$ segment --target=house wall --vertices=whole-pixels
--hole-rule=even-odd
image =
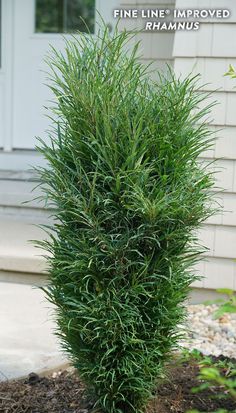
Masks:
[[[9,7],[9,2],[1,0],[0,3],[1,10],[0,39],[0,50],[1,54],[0,65],[0,154],[3,148],[8,149],[8,143],[11,131],[10,105],[11,103],[11,71],[10,52],[12,41],[12,37],[13,33],[12,30],[11,7]]]
[[[230,64],[236,65],[236,3],[229,0],[216,1],[204,0],[204,8],[222,8],[231,10],[231,17],[224,21],[214,20],[202,22],[199,30],[190,32],[176,32],[173,51],[174,63],[174,69],[177,75],[185,76],[191,72],[201,74],[201,84],[206,85],[201,87],[202,91],[212,92],[212,100],[216,100],[219,104],[212,110],[212,117],[211,128],[217,139],[213,148],[202,155],[202,161],[216,160],[212,168],[217,171],[216,180],[215,197],[223,208],[221,212],[207,221],[200,233],[200,239],[209,249],[206,253],[206,260],[199,265],[198,270],[206,277],[202,281],[196,282],[195,286],[207,288],[219,288],[226,287],[236,289],[236,164],[236,82],[227,77],[223,76]],[[176,8],[189,8],[189,0],[176,0]],[[200,8],[200,1],[191,1],[191,8]],[[217,187],[222,188],[223,192],[220,195]]]
[[[174,61],[173,56],[174,32],[143,31],[135,36],[134,41],[141,41],[140,47],[141,53],[140,61],[145,64],[152,63],[153,77],[156,77],[155,70],[165,70],[167,65],[173,66]],[[120,8],[125,9],[154,9],[158,8],[161,9],[174,8],[175,0],[120,0]],[[137,18],[139,19],[123,19],[120,23],[120,29],[133,30],[139,30],[143,28],[145,24],[145,19]]]
[[[166,62],[173,66],[177,75],[187,76],[190,72],[194,74],[201,73],[201,84],[207,84],[200,89],[212,93],[212,99],[217,101],[218,105],[213,108],[211,128],[217,138],[216,142],[213,148],[202,155],[200,162],[205,162],[218,158],[213,167],[217,171],[216,178],[216,187],[214,191],[215,200],[223,207],[222,212],[207,221],[199,233],[199,240],[209,249],[205,255],[205,260],[198,265],[197,271],[206,278],[195,283],[196,287],[211,289],[225,287],[236,289],[236,154],[236,88],[236,82],[222,75],[227,71],[229,63],[236,65],[236,3],[229,0],[205,0],[204,9],[222,8],[231,10],[231,17],[226,20],[203,20],[198,31],[154,32],[143,32],[137,36],[142,42],[144,53],[141,62],[153,62],[156,69],[163,69]],[[121,2],[121,8],[173,8],[182,9],[187,8],[198,9],[203,7],[201,0],[178,0],[174,1],[168,0],[127,0]],[[127,29],[142,28],[144,23],[139,20],[125,20],[121,23]],[[219,187],[223,189],[223,193],[219,194]]]

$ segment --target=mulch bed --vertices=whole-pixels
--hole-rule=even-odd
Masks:
[[[50,377],[39,377],[33,373],[29,375],[28,380],[17,380],[0,383],[0,413],[87,413],[92,411],[92,403],[88,401],[84,388],[77,374],[73,371],[65,371]],[[184,413],[190,409],[196,409],[206,412],[212,412],[218,409],[223,408],[231,412],[236,412],[236,401],[230,400],[221,400],[214,397],[219,392],[215,389],[211,389],[197,394],[191,394],[191,388],[200,384],[196,377],[198,373],[198,365],[193,361],[180,364],[170,368],[169,376],[168,380],[162,383],[156,391],[155,397],[149,405],[147,409],[147,413]]]

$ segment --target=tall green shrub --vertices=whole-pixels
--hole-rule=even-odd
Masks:
[[[49,299],[56,305],[58,330],[64,348],[69,354],[82,379],[94,391],[97,406],[105,412],[136,412],[141,410],[149,399],[171,351],[176,345],[180,335],[177,326],[184,318],[184,303],[191,283],[196,277],[190,269],[200,254],[194,235],[201,222],[211,214],[209,203],[212,176],[196,162],[198,155],[210,145],[210,135],[202,118],[209,112],[209,106],[197,109],[204,96],[198,92],[195,77],[179,80],[169,71],[167,77],[160,74],[157,82],[150,80],[147,75],[148,69],[138,62],[137,45],[128,53],[126,47],[130,34],[116,32],[111,39],[106,30],[96,38],[81,34],[79,38],[67,42],[65,56],[55,50],[49,61],[51,72],[51,87],[57,99],[53,132],[49,144],[41,141],[39,149],[48,161],[48,167],[39,171],[43,189],[56,208],[54,213],[56,220],[50,240],[43,243],[44,248],[50,252],[49,262],[50,284],[46,291]]]

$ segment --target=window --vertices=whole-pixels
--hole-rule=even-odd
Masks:
[[[95,4],[95,0],[36,0],[36,14],[35,31],[38,33],[64,33],[69,32],[69,33],[78,31],[94,33]]]

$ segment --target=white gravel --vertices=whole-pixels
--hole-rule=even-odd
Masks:
[[[189,331],[185,340],[182,340],[180,344],[181,346],[190,350],[196,349],[207,355],[212,355],[217,356],[222,355],[227,356],[232,358],[236,358],[236,314],[225,314],[218,319],[214,319],[213,316],[218,307],[217,305],[206,305],[200,304],[198,305],[192,305],[188,306],[188,313],[187,328]]]

